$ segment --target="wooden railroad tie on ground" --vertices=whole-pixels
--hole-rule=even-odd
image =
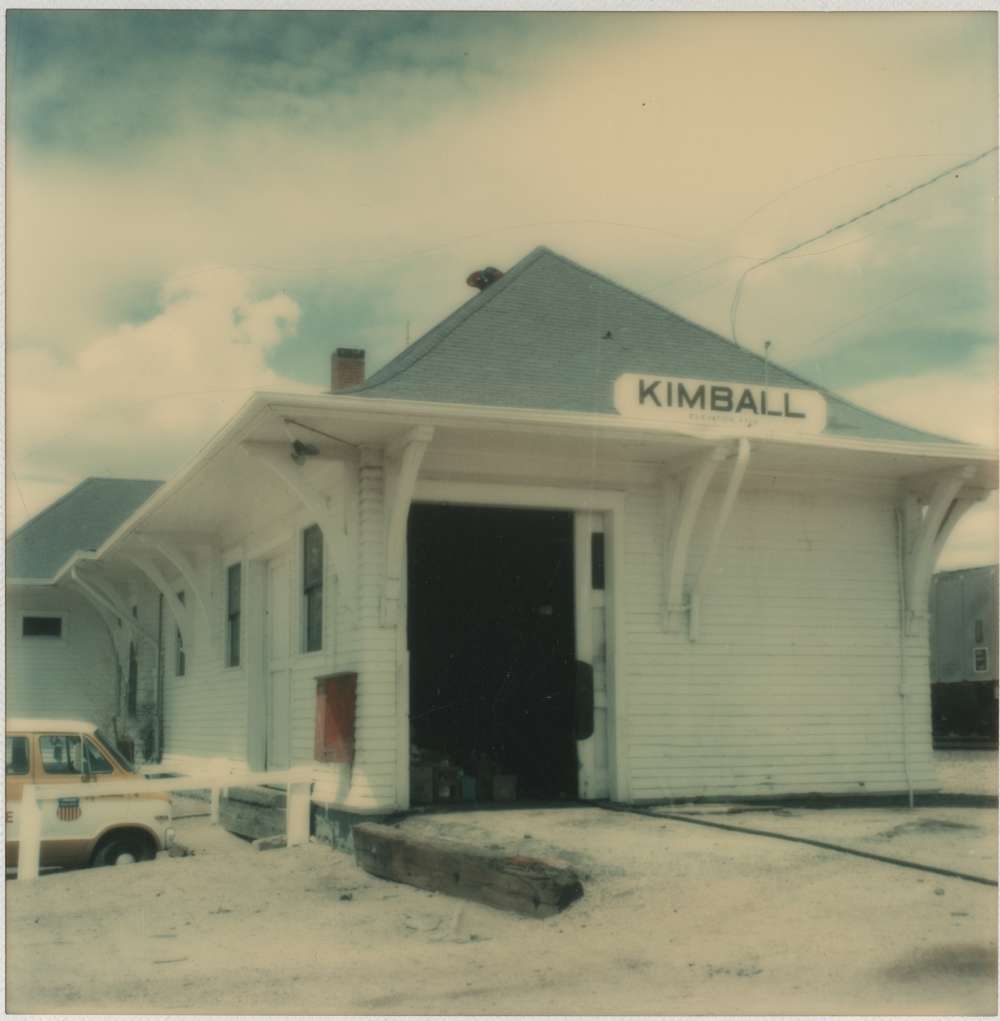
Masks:
[[[545,917],[561,911],[583,895],[583,887],[577,874],[570,868],[526,857],[506,855],[456,841],[410,834],[392,827],[365,822],[353,828],[353,836],[356,858],[359,865],[373,875],[535,917]]]

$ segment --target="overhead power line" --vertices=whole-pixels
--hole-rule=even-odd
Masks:
[[[736,344],[736,316],[745,282],[750,273],[855,223],[900,201],[956,172],[969,167],[997,151],[999,146],[995,146],[967,160],[943,170],[933,177],[914,186],[905,191],[882,202],[809,238],[796,243],[755,264],[744,271],[737,284],[732,301],[730,311],[731,339]]]

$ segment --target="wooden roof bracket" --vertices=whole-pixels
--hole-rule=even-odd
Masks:
[[[176,626],[181,633],[186,652],[190,657],[193,647],[193,621],[189,609],[179,598],[174,588],[151,559],[127,554],[128,559],[144,574],[162,595]]]
[[[200,576],[192,560],[176,542],[164,535],[155,533],[135,533],[135,537],[144,545],[157,552],[174,567],[184,580],[186,590],[191,592],[197,601],[199,610],[206,621],[211,620],[210,607],[210,595],[204,578]]]
[[[130,636],[138,636],[157,648],[158,640],[142,627],[132,616],[116,594],[106,588],[93,578],[86,579],[81,576],[77,564],[70,568],[70,577],[91,604],[98,610],[115,637],[110,620],[117,621],[117,629],[128,632]]]
[[[701,453],[678,474],[676,469],[668,465],[662,492],[663,499],[665,538],[664,561],[664,628],[668,631],[680,630],[686,607],[683,598],[683,585],[692,534],[705,494],[718,466],[731,449],[731,444],[723,443]],[[680,486],[679,500],[674,512],[670,514],[670,508],[676,497],[678,481]]]
[[[900,495],[900,508],[903,533],[903,585],[905,604],[905,630],[908,635],[919,634],[927,619],[930,582],[935,563],[947,539],[957,522],[969,507],[982,498],[981,494],[961,496],[961,490],[975,474],[975,466],[966,466],[942,472],[934,477],[929,496],[924,500],[907,485]]]
[[[379,620],[384,627],[395,627],[399,622],[402,591],[403,559],[405,555],[407,521],[421,464],[434,435],[434,428],[430,426],[418,426],[408,431],[386,450],[386,548],[385,575]]]
[[[737,440],[736,455],[723,498],[715,518],[706,551],[688,601],[688,636],[690,641],[696,641],[699,633],[702,599],[710,577],[712,568],[719,544],[733,510],[749,462],[750,450],[749,440],[744,437]]]
[[[240,445],[246,453],[268,467],[285,485],[309,511],[324,534],[326,554],[331,558],[332,572],[336,577],[340,572],[340,547],[336,538],[336,513],[331,501],[303,475],[302,468],[291,460],[288,444],[267,442],[245,441]]]

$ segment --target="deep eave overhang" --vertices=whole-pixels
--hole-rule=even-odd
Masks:
[[[164,484],[96,550],[73,556],[53,578],[43,582],[11,580],[11,584],[39,583],[55,584],[80,560],[101,558],[149,516],[178,493],[221,452],[249,437],[262,417],[305,412],[374,423],[398,422],[401,429],[419,424],[466,427],[471,430],[506,429],[513,432],[542,431],[552,435],[578,435],[592,439],[596,431],[609,439],[681,439],[705,447],[746,434],[731,429],[707,427],[686,431],[604,414],[385,399],[324,393],[314,395],[259,391],[248,400],[240,411],[175,476]],[[977,484],[983,489],[996,489],[998,450],[973,444],[874,440],[826,435],[777,435],[750,434],[751,442],[777,448],[826,450],[881,455],[897,458],[956,460],[982,467]]]

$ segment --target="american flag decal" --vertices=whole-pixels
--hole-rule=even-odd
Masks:
[[[80,798],[59,798],[57,804],[57,818],[63,821],[73,821],[81,817]]]

